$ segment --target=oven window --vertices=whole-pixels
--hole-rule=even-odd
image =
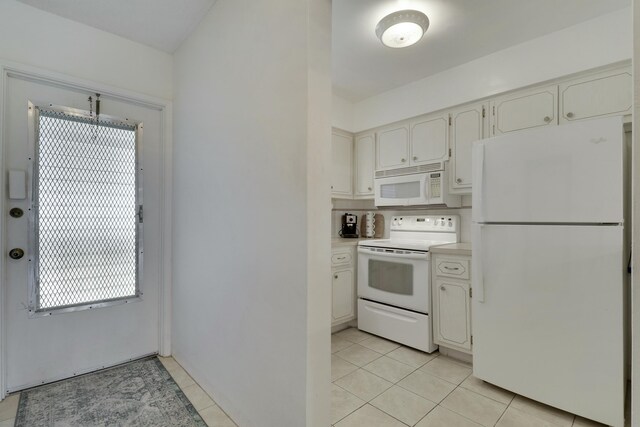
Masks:
[[[369,287],[399,295],[413,295],[413,265],[394,262],[375,260],[369,260],[368,265]]]
[[[389,184],[381,184],[380,189],[381,197],[391,199],[399,199],[416,198],[420,196],[420,180],[414,181],[401,183]]]

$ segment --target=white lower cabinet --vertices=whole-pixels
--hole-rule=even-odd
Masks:
[[[352,320],[356,318],[356,271],[355,264],[354,247],[340,247],[332,249],[332,269],[331,273],[332,287],[332,326],[344,323]]]
[[[469,271],[470,261],[469,257],[459,256],[448,256],[436,255],[432,263],[432,287],[434,342],[439,345],[467,353],[471,353],[472,347],[471,315],[471,287]]]

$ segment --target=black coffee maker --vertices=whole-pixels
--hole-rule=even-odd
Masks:
[[[348,213],[342,214],[342,223],[340,232],[340,236],[344,238],[358,238],[357,221],[357,215]]]

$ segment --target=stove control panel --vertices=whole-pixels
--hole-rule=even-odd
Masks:
[[[459,216],[455,215],[436,215],[414,216],[402,216],[398,215],[392,217],[390,225],[390,230],[399,231],[420,231],[443,232],[454,232],[458,230],[459,224]]]

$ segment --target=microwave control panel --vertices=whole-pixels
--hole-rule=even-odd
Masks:
[[[442,184],[441,173],[440,172],[436,173],[429,174],[429,199],[436,199],[441,197],[441,192]]]

